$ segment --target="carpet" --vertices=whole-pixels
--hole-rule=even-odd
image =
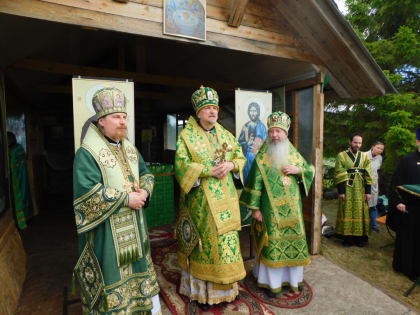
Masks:
[[[304,281],[304,288],[301,292],[283,291],[278,294],[276,298],[270,298],[258,287],[252,273],[249,273],[245,279],[239,283],[239,291],[240,299],[230,303],[222,303],[219,305],[211,308],[206,312],[200,310],[196,302],[190,302],[188,298],[178,293],[178,286],[180,279],[180,269],[177,262],[176,243],[171,234],[166,234],[166,237],[155,238],[155,241],[151,240],[152,257],[158,277],[158,281],[161,289],[160,294],[166,303],[172,314],[183,314],[187,315],[204,314],[216,315],[229,314],[255,314],[262,315],[268,314],[273,315],[279,313],[281,308],[298,308],[306,306],[311,302],[313,294],[311,287]],[[159,233],[155,233],[162,236],[169,229],[165,229]]]
[[[151,228],[148,229],[149,233],[149,237],[152,249],[154,247],[161,247],[169,245],[175,243],[176,241],[174,238],[173,230],[174,231],[173,227],[169,225],[165,225],[163,226]]]

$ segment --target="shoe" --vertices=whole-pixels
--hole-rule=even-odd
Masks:
[[[298,285],[298,289],[300,292],[304,290],[305,285],[302,283]]]
[[[206,303],[205,304],[199,303],[197,303],[199,308],[203,311],[205,312],[209,310],[210,309],[210,305]]]
[[[290,291],[291,289],[291,288],[290,284],[287,284],[282,286],[282,290],[286,291]]]
[[[277,294],[268,289],[265,288],[264,291],[266,295],[270,298],[274,298],[278,295]]]
[[[235,297],[236,302],[237,301],[241,299],[241,298],[239,294]]]
[[[381,230],[377,227],[373,227],[372,229],[376,232],[379,233],[380,231]]]

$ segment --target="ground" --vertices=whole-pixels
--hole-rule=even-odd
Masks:
[[[347,248],[342,246],[341,240],[334,238],[328,239],[322,236],[322,255],[338,265],[346,268],[372,284],[380,288],[385,292],[402,302],[406,303],[414,307],[420,312],[420,288],[416,288],[408,297],[404,297],[403,293],[413,284],[408,278],[395,272],[392,268],[393,250],[394,250],[393,239],[384,225],[379,224],[381,229],[380,233],[372,232],[369,237],[369,243],[365,248],[353,247]],[[327,216],[329,225],[335,225],[337,210],[337,200],[323,200],[323,214]]]
[[[53,206],[29,222],[28,229],[23,232],[22,237],[27,256],[27,275],[16,315],[54,315],[62,313],[63,297],[63,291],[64,285],[71,289],[71,273],[77,258],[77,239],[74,224],[74,217],[71,206],[71,201],[59,198],[52,201]],[[350,271],[399,301],[412,306],[420,313],[420,288],[416,288],[407,299],[402,295],[412,284],[407,278],[394,272],[391,265],[392,260],[393,246],[385,246],[393,243],[392,239],[382,226],[381,233],[372,233],[368,247],[363,248],[355,247],[345,248],[341,245],[341,241],[334,238],[330,239],[322,238],[322,255],[329,260]],[[315,291],[315,295],[319,298],[327,291],[330,295],[341,291],[345,288],[334,288],[334,291],[328,291],[328,285],[339,286],[344,278],[329,279],[340,275],[341,269],[332,265],[322,273],[318,272],[330,262],[322,262],[324,258],[314,259],[312,264],[305,270],[305,277]],[[323,205],[323,211],[330,223],[334,226],[337,206],[337,200],[324,200]],[[241,236],[241,246],[245,259],[249,254],[249,240],[247,236],[248,230],[244,229]],[[80,314],[80,304],[73,304],[68,307],[68,315]],[[350,303],[356,303],[349,293],[343,293],[341,300]],[[317,310],[316,298],[310,306],[301,310],[313,311]],[[365,287],[366,292],[372,291],[360,280],[356,287],[361,289]],[[385,303],[384,298],[376,298],[372,303]],[[165,314],[169,314],[168,310],[162,304]],[[360,308],[363,301],[358,301]],[[69,294],[70,299],[77,297],[73,296]],[[322,284],[325,279],[326,287]]]

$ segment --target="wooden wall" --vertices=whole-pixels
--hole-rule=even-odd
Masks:
[[[193,40],[165,35],[163,33],[163,0],[132,0],[127,3],[120,3],[110,0],[5,0],[0,2],[0,12],[41,19],[109,30],[113,30],[128,33],[191,42],[198,42]],[[288,24],[265,5],[265,0],[249,0],[240,27],[232,27],[227,24],[231,14],[233,1],[227,0],[207,0],[207,40],[200,44],[280,57],[320,64],[320,60],[315,55],[310,48],[298,40],[299,36]]]
[[[5,315],[13,315],[16,309],[26,275],[26,256],[21,239],[12,216],[12,211],[10,208],[5,215],[0,218],[0,290],[0,314]]]

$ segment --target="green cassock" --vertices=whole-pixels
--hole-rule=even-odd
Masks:
[[[336,158],[335,171],[335,184],[345,183],[345,200],[339,199],[339,205],[335,229],[337,234],[348,236],[361,236],[368,235],[370,223],[368,203],[365,198],[365,185],[372,185],[374,182],[371,169],[371,163],[366,153],[359,151],[355,154],[349,149],[338,154]]]
[[[27,227],[25,222],[32,217],[33,213],[33,207],[32,203],[27,171],[26,159],[26,155],[23,147],[19,144],[15,144],[15,145],[9,148],[9,157],[11,173],[11,177],[13,186],[13,195],[15,211],[18,225],[19,229],[23,229]]]
[[[178,261],[181,267],[198,279],[221,284],[231,284],[245,277],[246,273],[244,267],[240,248],[238,231],[241,227],[238,197],[231,172],[222,180],[211,176],[211,170],[214,164],[217,149],[225,149],[225,161],[232,161],[235,165],[233,172],[239,173],[242,181],[242,172],[246,161],[239,144],[232,134],[216,123],[215,127],[211,132],[207,133],[200,127],[195,118],[190,117],[188,123],[181,133],[178,139],[175,160],[175,176],[181,187],[180,206],[180,214],[177,223],[176,231],[178,242]],[[199,178],[201,182],[198,187],[193,187]]]
[[[307,197],[314,175],[314,167],[308,164],[289,141],[289,149],[288,163],[301,168],[301,175],[285,175],[279,170],[273,167],[267,154],[268,140],[266,140],[257,155],[250,172],[240,199],[240,203],[253,210],[261,210],[263,217],[262,224],[253,219],[251,230],[256,244],[258,260],[263,262],[266,266],[273,268],[303,266],[311,263],[307,245],[303,218],[301,197]]]
[[[147,190],[150,198],[153,187],[154,179],[134,145],[124,139],[119,146],[114,146],[109,143],[95,125],[91,124],[84,140],[75,157],[73,174],[74,192],[74,209],[79,242],[79,251],[80,257],[75,268],[74,274],[80,285],[84,314],[92,310],[94,314],[149,314],[153,306],[151,298],[159,292],[156,275],[150,254],[150,246],[144,209],[134,210],[128,207],[128,194],[137,187]]]

